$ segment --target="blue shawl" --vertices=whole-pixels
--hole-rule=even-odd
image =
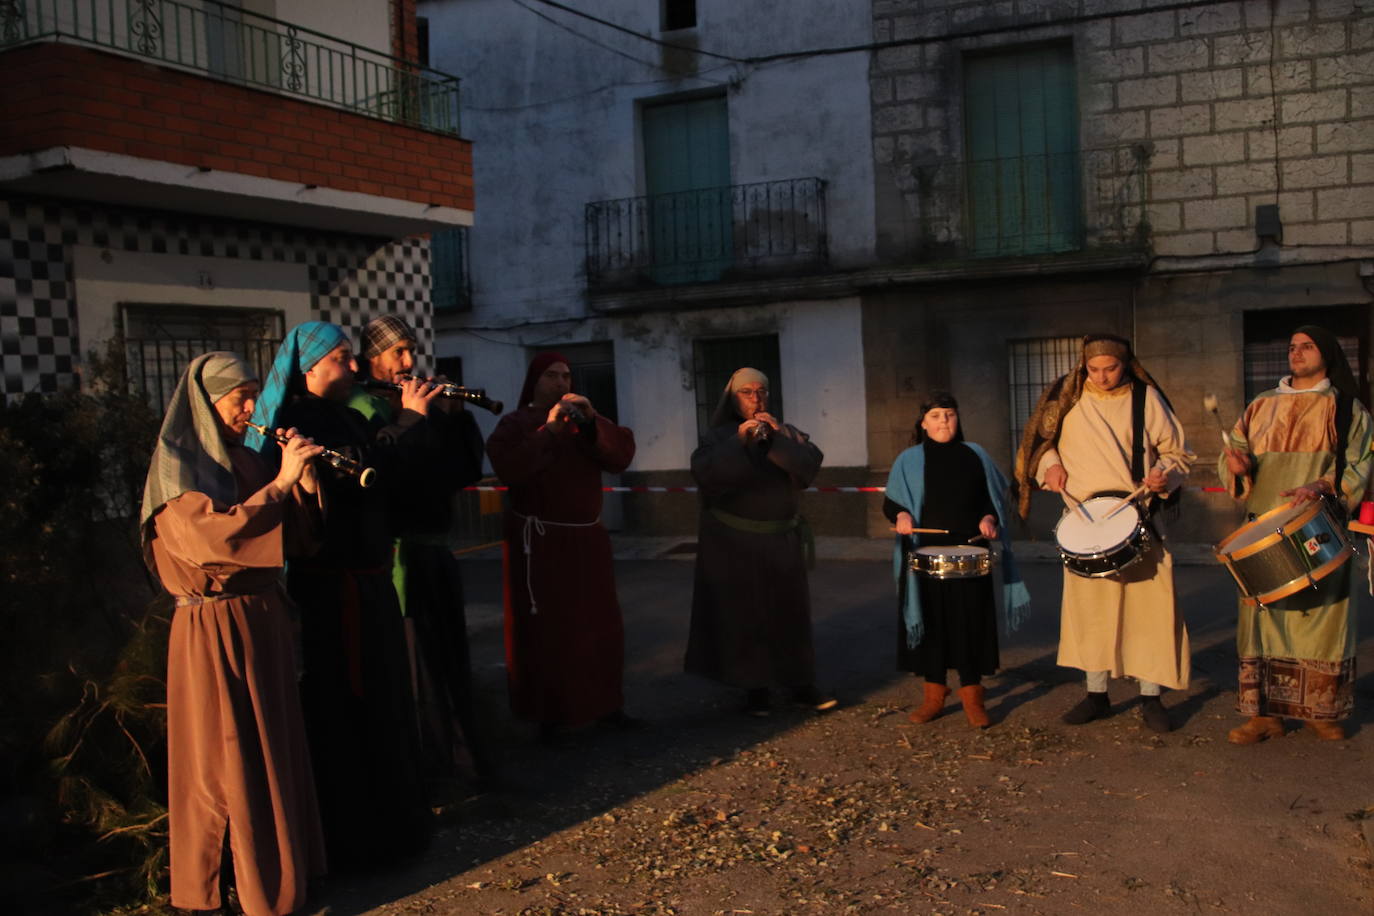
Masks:
[[[1007,522],[1011,518],[1006,498],[1008,482],[985,450],[975,443],[965,442],[982,463],[989,494],[999,520],[999,537],[1002,549],[1005,612],[1007,633],[1015,631],[1026,618],[1030,603],[1029,593],[1020,575],[1013,555]],[[923,445],[917,445],[903,451],[893,464],[886,487],[886,496],[908,510],[918,526],[924,498],[924,478],[925,458]],[[901,609],[908,649],[916,647],[923,637],[923,623],[917,577],[908,564],[902,535],[896,535],[894,546],[894,581],[898,583],[899,595],[902,576],[906,577],[905,600]],[[911,535],[913,547],[919,545],[919,535]]]
[[[257,400],[252,421],[274,430],[278,427],[277,416],[291,392],[295,378],[312,367],[342,343],[348,342],[349,338],[342,328],[327,322],[311,321],[297,326],[288,333],[277,351],[273,364]],[[245,436],[244,444],[253,451],[264,452],[268,444],[263,435],[250,427]]]

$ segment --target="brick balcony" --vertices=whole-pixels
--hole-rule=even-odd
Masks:
[[[54,40],[0,49],[0,110],[7,112],[0,138],[0,191],[129,204],[386,236],[422,233],[471,222],[473,192],[470,143],[458,137],[103,50]]]

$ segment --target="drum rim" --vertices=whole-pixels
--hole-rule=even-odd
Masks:
[[[1061,548],[1061,562],[1066,571],[1081,578],[1104,578],[1122,573],[1141,561],[1159,545],[1143,520],[1130,540],[1120,545],[1111,553],[1102,553],[1091,555],[1065,554]],[[1072,566],[1070,561],[1098,559],[1106,560],[1134,542],[1149,549],[1136,550],[1127,562],[1118,567],[1112,567],[1096,572],[1082,572]],[[1141,534],[1140,541],[1136,541],[1135,534]]]
[[[1347,544],[1335,557],[1304,575],[1293,579],[1274,589],[1259,595],[1241,595],[1241,601],[1249,606],[1264,605],[1287,598],[1327,577],[1347,561],[1353,554],[1353,546]]]
[[[1323,503],[1317,500],[1280,529],[1275,530],[1256,541],[1231,553],[1226,552],[1225,547],[1243,532],[1253,527],[1259,526],[1267,519],[1292,507],[1286,503],[1268,511],[1241,526],[1216,545],[1212,551],[1221,561],[1243,559],[1270,547],[1290,536],[1313,519],[1322,511]]]
[[[918,546],[911,549],[910,553],[914,555],[973,558],[991,555],[989,548],[978,545],[931,545],[929,546]],[[937,551],[944,547],[958,547],[972,552],[966,553],[925,553],[921,551]]]
[[[1064,547],[1058,537],[1058,526],[1056,526],[1056,546],[1062,557],[1068,556],[1077,559],[1098,559],[1110,557],[1121,550],[1130,546],[1139,539],[1142,535],[1148,537],[1150,533],[1148,523],[1143,515],[1137,513],[1136,523],[1126,538],[1109,549],[1092,553],[1082,553],[1070,550]]]
[[[943,554],[919,553],[914,549],[908,553],[908,569],[917,575],[937,579],[978,578],[992,575],[993,555],[990,550],[983,548],[981,553],[959,554]],[[918,561],[918,557],[929,562],[923,563]],[[962,546],[960,545],[936,545],[940,546]],[[974,548],[979,545],[966,545]],[[925,549],[936,549],[933,546]]]

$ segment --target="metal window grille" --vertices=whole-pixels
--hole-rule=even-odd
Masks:
[[[1346,305],[1252,310],[1245,313],[1243,318],[1244,336],[1243,362],[1246,404],[1261,392],[1275,387],[1281,378],[1289,374],[1287,351],[1292,334],[1299,327],[1310,324],[1326,328],[1337,337],[1359,387],[1355,395],[1364,402],[1368,389],[1369,343],[1368,307],[1364,305]]]
[[[1290,374],[1288,359],[1289,335],[1277,339],[1246,342],[1244,353],[1245,379],[1245,398],[1247,404],[1261,392],[1275,387],[1280,379]],[[1361,341],[1357,336],[1338,336],[1339,341],[1352,373],[1358,381],[1361,377],[1360,361]]]
[[[279,310],[173,305],[151,305],[123,304],[121,309],[128,378],[131,388],[145,396],[149,404],[159,411],[163,411],[186,365],[198,355],[215,350],[232,351],[245,358],[257,371],[260,379],[266,379],[276,350],[284,335],[284,314]]]
[[[675,285],[816,269],[828,263],[828,241],[826,227],[826,182],[818,178],[801,178],[690,190],[640,197],[589,202],[585,208],[586,277],[589,289],[595,291],[642,286]]]
[[[694,372],[698,431],[703,437],[710,427],[710,420],[725,386],[733,372],[742,367],[753,367],[764,373],[769,379],[769,413],[784,419],[778,336],[771,335],[696,340],[694,344]]]
[[[1081,353],[1081,337],[1054,337],[1012,340],[1008,342],[1008,366],[1011,438],[1013,454],[1020,444],[1022,434],[1043,392],[1056,379],[1072,370],[1077,363]]]
[[[459,82],[456,77],[291,23],[215,0],[27,0],[0,2],[0,48],[37,41],[77,42],[280,93],[302,96],[315,102],[422,129],[456,135],[459,131]]]
[[[468,231],[466,226],[453,229],[434,232],[431,236],[431,302],[434,311],[470,311],[472,306],[469,262]]]

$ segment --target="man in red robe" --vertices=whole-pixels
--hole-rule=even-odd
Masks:
[[[530,365],[516,410],[502,418],[486,445],[494,472],[509,488],[505,526],[506,553],[505,624],[508,683],[514,714],[539,724],[543,740],[555,741],[564,729],[599,720],[623,726],[634,722],[623,714],[623,625],[614,583],[610,538],[600,520],[603,472],[620,473],[635,455],[634,433],[599,414],[587,398],[571,393],[571,375],[567,358],[557,353],[542,353]]]

